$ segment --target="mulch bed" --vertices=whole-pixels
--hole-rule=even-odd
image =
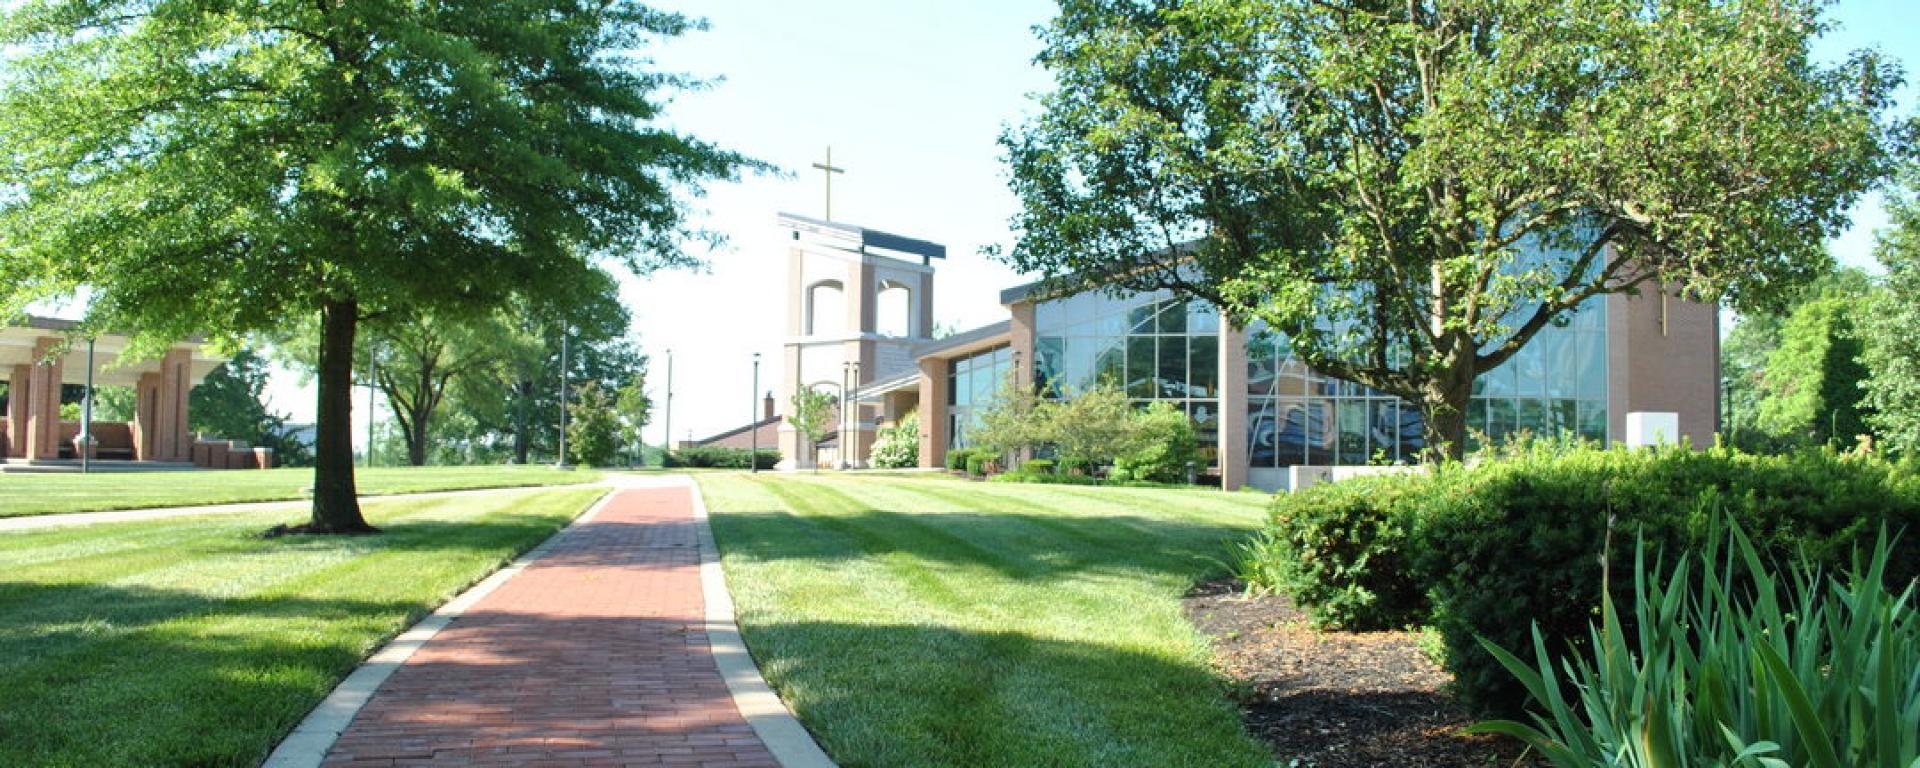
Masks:
[[[1411,632],[1339,632],[1315,630],[1286,596],[1247,596],[1238,581],[1224,580],[1199,585],[1183,602],[1187,617],[1212,640],[1218,672],[1236,682],[1246,728],[1269,744],[1282,764],[1300,768],[1365,768],[1395,766],[1436,768],[1546,765],[1511,738],[1460,733],[1475,720],[1443,691],[1451,677],[1422,651]]]

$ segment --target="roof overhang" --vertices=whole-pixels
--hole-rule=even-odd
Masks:
[[[804,238],[842,250],[868,255],[889,256],[903,255],[917,257],[925,264],[936,258],[946,259],[946,246],[928,241],[838,222],[832,222],[790,213],[780,213],[777,218],[778,224],[793,231],[793,236],[796,240]]]
[[[54,318],[28,316],[22,324],[0,327],[0,377],[11,378],[13,367],[38,363],[35,357],[36,348],[42,339],[53,338],[68,342],[65,349],[56,354],[62,362],[62,384],[83,384],[87,383],[88,340],[68,336],[80,326],[77,322]],[[136,386],[141,375],[161,372],[161,360],[157,358],[123,359],[122,355],[131,343],[129,337],[121,334],[100,334],[92,339],[95,368],[93,379],[94,386]],[[226,359],[209,353],[197,339],[174,344],[170,348],[190,350],[190,375],[195,385]]]
[[[1011,320],[979,327],[917,347],[912,352],[912,356],[916,361],[930,358],[949,359],[965,356],[1009,343],[1011,339]]]

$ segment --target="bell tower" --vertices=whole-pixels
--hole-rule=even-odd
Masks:
[[[790,233],[787,338],[777,396],[782,409],[790,412],[793,395],[805,387],[832,393],[836,402],[845,402],[864,385],[916,371],[911,349],[932,339],[933,259],[946,257],[944,245],[852,225],[781,213],[777,224]],[[812,468],[819,461],[863,467],[875,436],[877,407],[853,404],[844,414],[836,413],[827,431],[837,449],[824,455],[813,446],[802,446],[803,438],[784,420],[778,428],[783,467]]]

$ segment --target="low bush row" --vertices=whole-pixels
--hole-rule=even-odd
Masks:
[[[778,451],[765,449],[755,452],[750,449],[733,448],[714,446],[703,446],[672,451],[665,455],[663,463],[665,467],[751,469],[753,460],[757,459],[759,469],[766,470],[774,468],[779,462],[781,457]]]
[[[1886,575],[1890,584],[1905,585],[1920,572],[1920,470],[1874,457],[1811,451],[1779,456],[1755,456],[1724,449],[1651,451],[1523,448],[1482,464],[1445,466],[1429,473],[1361,478],[1277,496],[1267,527],[1238,552],[1239,572],[1254,585],[1290,593],[1317,624],[1365,630],[1431,622],[1445,639],[1447,662],[1462,700],[1481,711],[1514,712],[1526,693],[1481,645],[1478,637],[1507,648],[1525,647],[1535,625],[1554,652],[1587,644],[1589,624],[1600,610],[1604,570],[1610,569],[1616,590],[1631,580],[1636,539],[1658,552],[1678,553],[1699,549],[1717,534],[1715,519],[1724,518],[1747,532],[1761,556],[1776,564],[1800,557],[1836,570],[1882,529],[1912,532],[1896,540]]]

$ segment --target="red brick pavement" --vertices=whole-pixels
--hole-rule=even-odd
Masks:
[[[688,487],[620,491],[591,521],[568,528],[547,555],[521,571],[432,638],[384,683],[329,751],[324,766],[493,765],[552,766],[702,766],[708,768],[776,768],[778,764],[739,713],[713,661],[704,629],[697,532]]]

